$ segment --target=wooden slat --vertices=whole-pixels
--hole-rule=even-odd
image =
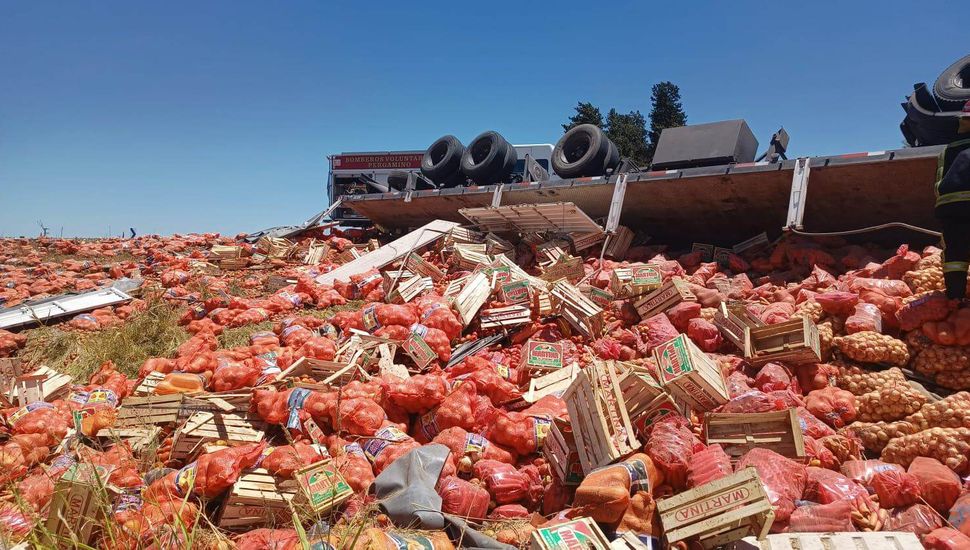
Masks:
[[[796,410],[791,409],[761,413],[708,413],[705,417],[705,439],[707,444],[720,444],[724,452],[736,460],[752,448],[766,448],[791,459],[804,461],[806,457],[803,434]]]

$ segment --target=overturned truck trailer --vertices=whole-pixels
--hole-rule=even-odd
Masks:
[[[930,146],[894,150],[794,159],[777,162],[743,163],[698,168],[628,173],[602,177],[354,195],[341,197],[342,203],[387,231],[414,228],[436,219],[468,223],[458,209],[540,203],[572,202],[594,219],[606,218],[612,209],[619,211],[619,223],[647,234],[663,242],[701,241],[729,245],[765,231],[777,234],[787,227],[810,232],[841,232],[893,222],[900,222],[928,229],[938,229],[933,213],[937,159],[945,146]]]

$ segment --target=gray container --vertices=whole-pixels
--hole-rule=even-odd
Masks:
[[[655,170],[678,169],[750,162],[754,160],[758,147],[758,141],[743,119],[726,121],[664,129],[661,134],[651,168]]]

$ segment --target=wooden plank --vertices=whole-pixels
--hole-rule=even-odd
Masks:
[[[577,362],[548,373],[542,376],[531,378],[528,392],[522,397],[528,402],[533,403],[548,395],[555,395],[560,398],[576,378],[581,370]]]
[[[459,224],[441,220],[434,220],[394,241],[349,262],[328,273],[318,276],[315,281],[320,284],[331,284],[337,280],[348,281],[351,275],[365,272],[375,268],[379,269],[406,256],[410,251],[418,249],[434,242],[442,237]]]
[[[735,460],[753,448],[766,448],[793,460],[804,461],[806,457],[802,429],[795,408],[785,410],[760,413],[707,413],[704,420],[705,440],[708,445],[719,444],[725,452]]]
[[[749,327],[745,329],[745,356],[752,365],[759,366],[774,361],[791,363],[795,364],[816,363],[821,361],[820,341],[817,327],[807,316],[776,324],[753,328]]]
[[[467,208],[459,209],[459,213],[478,227],[488,231],[503,232],[554,232],[561,233],[602,231],[602,227],[597,224],[584,212],[573,203],[561,202],[559,203],[531,204],[521,204],[495,207]]]
[[[916,534],[908,532],[848,532],[846,533],[802,533],[770,534],[760,541],[753,537],[745,537],[736,550],[924,550]]]
[[[696,297],[690,290],[684,280],[678,277],[673,277],[658,289],[636,300],[634,306],[642,319],[646,319],[665,311],[684,301],[692,302],[696,301]]]

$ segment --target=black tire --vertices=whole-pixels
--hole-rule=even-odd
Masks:
[[[460,171],[455,173],[452,177],[444,181],[439,184],[441,188],[450,188],[459,187],[465,185],[466,179]]]
[[[518,158],[516,149],[512,145],[507,143],[506,155],[505,156],[505,161],[501,170],[496,176],[494,183],[505,183],[510,181],[510,176],[515,170]]]
[[[477,184],[486,185],[494,182],[501,178],[506,166],[508,151],[511,147],[501,135],[493,131],[486,131],[475,138],[465,150],[461,160],[461,172]]]
[[[609,149],[604,161],[604,167],[603,172],[604,174],[611,170],[616,169],[620,163],[620,154],[618,148],[612,140],[608,140]]]
[[[421,163],[421,171],[424,176],[436,183],[443,183],[452,179],[460,171],[461,161],[465,149],[461,142],[454,135],[447,135],[438,139],[426,150]]]
[[[389,174],[387,180],[388,186],[393,190],[402,191],[406,188],[408,177],[408,173],[403,171],[394,171]]]
[[[572,178],[602,175],[609,150],[609,141],[601,129],[591,124],[582,124],[571,129],[562,136],[555,146],[552,157],[552,167],[556,174],[563,178]]]
[[[944,70],[935,82],[933,90],[943,111],[960,111],[970,99],[970,55],[967,55]]]

